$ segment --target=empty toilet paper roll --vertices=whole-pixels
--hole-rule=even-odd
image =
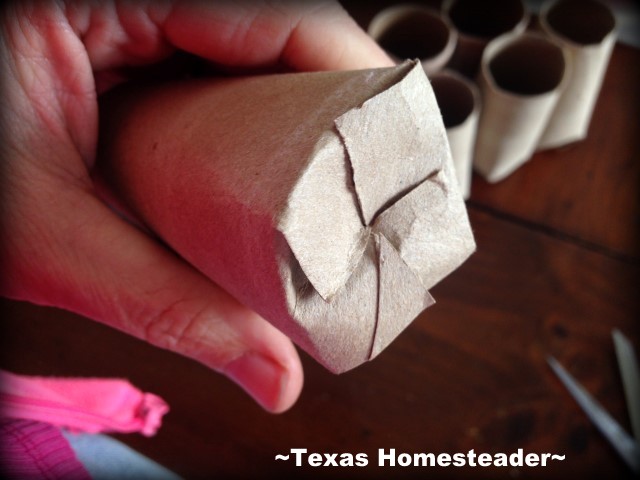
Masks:
[[[479,68],[483,51],[490,40],[507,33],[523,33],[529,21],[529,14],[522,0],[445,0],[442,5],[442,13],[457,33],[457,40],[456,47],[446,68],[455,70],[472,79],[476,76]]]
[[[546,3],[541,10],[540,25],[544,32],[567,51],[571,64],[571,71],[561,96],[539,144],[540,149],[558,147],[587,137],[590,122],[608,64],[615,42],[615,19],[609,8],[602,3],[592,0],[560,0]]]
[[[465,199],[469,198],[471,187],[472,164],[480,107],[480,95],[475,84],[458,73],[447,69],[437,73],[431,77],[431,84],[441,111],[454,163],[456,174],[461,191]]]
[[[432,90],[419,62],[407,62],[392,68],[342,72],[299,73],[197,80],[111,93],[102,104],[98,173],[130,211],[192,265],[277,327],[331,371],[339,374],[377,356],[422,310],[434,302],[428,290],[462,263],[475,248],[464,202],[457,186],[444,128]]]
[[[530,158],[536,147],[560,96],[569,67],[566,54],[560,47],[544,36],[532,32],[519,35],[510,34],[497,38],[488,45],[483,55],[479,81],[482,98],[482,111],[479,122],[474,158],[474,169],[490,182],[496,182],[506,177]]]
[[[455,48],[457,36],[445,18],[441,17],[438,11],[417,5],[404,4],[390,7],[379,12],[371,21],[368,28],[368,33],[396,61],[407,59],[419,59],[425,71],[429,75],[441,69],[449,60]]]

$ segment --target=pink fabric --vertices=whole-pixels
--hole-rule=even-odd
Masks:
[[[119,432],[124,433],[139,432],[146,436],[153,436],[160,427],[162,416],[169,411],[168,405],[158,396],[140,391],[125,380],[115,379],[84,379],[52,378],[18,375],[0,370],[0,416],[18,419],[34,420],[44,422],[76,432],[96,433],[101,432]]]
[[[26,420],[1,419],[0,424],[0,474],[2,478],[26,480],[44,479],[87,480],[91,478],[58,428],[48,424]]]

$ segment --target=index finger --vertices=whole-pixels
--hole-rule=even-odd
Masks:
[[[175,2],[161,23],[161,27],[167,40],[175,46],[223,65],[245,67],[269,66],[280,63],[299,71],[359,69],[392,66],[392,62],[384,52],[356,23],[338,3],[331,1],[315,1],[295,2],[291,1],[237,2],[224,1],[220,2]]]

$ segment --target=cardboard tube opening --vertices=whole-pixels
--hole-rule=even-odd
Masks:
[[[546,16],[547,23],[555,33],[573,42],[584,45],[599,44],[615,27],[615,19],[609,8],[600,2],[589,0],[565,0],[552,5]]]
[[[472,36],[490,39],[512,30],[522,21],[526,14],[524,4],[519,0],[486,0],[481,2],[476,0],[456,0],[450,3],[448,15],[454,27],[461,33]]]
[[[565,62],[561,48],[542,37],[525,36],[517,39],[500,50],[489,63],[489,72],[496,85],[503,90],[520,95],[536,95],[552,91],[560,85],[564,76]]]
[[[427,9],[416,7],[403,7],[392,12],[388,15],[380,17],[370,29],[371,34],[385,50],[400,59],[411,59],[416,58],[423,60],[433,58],[443,51],[448,46],[450,35],[450,30],[446,22],[435,13]]]
[[[474,110],[474,98],[473,94],[467,85],[461,80],[449,75],[444,74],[434,76],[431,80],[431,84],[442,115],[444,124],[447,129],[460,125],[471,115]]]

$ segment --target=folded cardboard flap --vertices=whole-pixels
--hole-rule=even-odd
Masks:
[[[99,170],[114,192],[138,218],[195,267],[276,326],[330,370],[339,374],[375,357],[424,309],[434,302],[427,290],[462,263],[475,248],[463,200],[457,186],[442,119],[428,81],[418,62],[406,62],[396,67],[356,71],[284,74],[182,82],[134,91],[115,91],[103,100]]]

